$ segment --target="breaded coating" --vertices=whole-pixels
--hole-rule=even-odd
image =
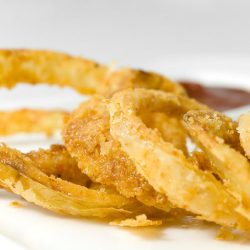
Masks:
[[[152,187],[141,175],[137,173],[135,166],[123,150],[122,150],[118,141],[114,140],[110,134],[110,129],[109,114],[105,104],[105,100],[99,97],[96,97],[87,102],[82,104],[70,117],[63,131],[63,137],[65,145],[71,156],[77,160],[79,167],[92,181],[115,187],[118,192],[127,197],[135,197],[144,204],[168,211],[170,204],[165,196],[155,191]]]
[[[107,193],[103,191],[88,189],[87,187],[70,182],[54,176],[50,176],[36,167],[36,163],[31,160],[28,156],[22,153],[17,150],[9,148],[4,145],[0,147],[0,163],[8,166],[17,171],[22,175],[50,189],[60,193],[64,196],[73,198],[77,200],[86,208],[102,208],[106,207],[117,208],[121,208],[127,206],[129,206],[134,203],[134,200],[125,198],[117,193]]]
[[[189,110],[195,110],[206,109],[206,107],[191,99],[155,90],[134,89],[136,90],[130,90],[122,91],[114,95],[109,104],[111,135],[120,142],[122,148],[129,156],[134,163],[138,172],[159,192],[167,195],[168,199],[175,205],[186,210],[198,215],[202,219],[230,227],[243,228],[249,231],[249,224],[247,220],[235,211],[239,204],[237,200],[229,194],[224,186],[209,172],[201,170],[192,164],[185,156],[182,151],[174,147],[172,143],[165,142],[157,132],[147,127],[139,117],[140,113],[144,110],[159,112],[163,112],[174,115],[182,115]]]
[[[65,117],[69,115],[68,112],[57,110],[52,110],[48,111],[44,110],[22,109],[14,111],[0,111],[0,135],[5,136],[14,134],[19,133],[44,133],[50,136],[57,130],[61,129],[63,125]]]
[[[56,85],[62,87],[70,87],[83,94],[94,94],[94,93],[106,96],[110,96],[114,93],[120,90],[130,88],[149,88],[160,89],[164,91],[185,95],[186,93],[184,89],[181,85],[174,82],[161,75],[151,72],[145,72],[140,70],[128,69],[125,68],[113,71],[107,66],[79,57],[74,57],[63,53],[40,50],[22,50],[15,49],[11,50],[0,50],[0,86],[11,88],[20,82],[24,82],[32,84],[43,83],[47,83],[51,85]]]
[[[222,128],[226,128],[230,127],[231,119],[218,112],[204,111],[189,111],[184,117],[184,121],[189,132],[192,138],[202,149],[207,155],[213,164],[213,171],[220,177],[228,191],[232,194],[239,203],[237,210],[240,213],[250,219],[250,191],[249,187],[250,177],[250,164],[248,160],[245,156],[235,149],[226,144],[227,141],[240,141],[234,138],[237,133],[235,128],[231,129],[223,129],[223,133],[219,130],[215,129],[207,131],[206,128],[206,120],[210,120],[217,124]]]
[[[87,186],[91,183],[88,177],[82,173],[78,167],[77,161],[73,158],[72,158],[63,145],[52,145],[48,150],[41,149],[37,151],[32,151],[26,154],[32,161],[36,163],[36,167],[43,171],[47,175],[56,177],[80,185]]]
[[[65,215],[79,216],[90,217],[97,217],[101,218],[108,217],[122,217],[129,214],[130,212],[123,209],[119,209],[110,207],[93,208],[89,208],[85,206],[85,201],[80,200],[73,197],[68,196],[54,190],[45,185],[43,185],[24,175],[11,166],[7,164],[0,163],[0,185],[18,195],[19,195],[29,202],[30,202],[54,212]]]

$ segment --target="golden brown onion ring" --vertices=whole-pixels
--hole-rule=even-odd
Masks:
[[[63,53],[39,50],[16,50],[0,50],[0,86],[11,88],[20,82],[24,82],[33,84],[42,83],[46,83],[63,87],[70,87],[83,94],[91,94],[95,93],[107,96],[111,96],[113,93],[126,88],[151,88],[158,89],[169,92],[173,92],[177,94],[185,94],[186,93],[183,87],[162,76],[152,72],[146,72],[138,70],[128,69],[123,69],[112,72],[109,67],[78,57],[73,57]]]
[[[25,109],[21,109],[21,110],[5,112],[0,110],[0,135],[3,136],[11,135],[17,133],[38,133],[42,132],[47,134],[48,136],[52,135],[55,130],[61,129],[63,125],[64,118],[68,116],[68,112],[54,110],[50,111],[40,110]]]
[[[91,217],[98,217],[102,218],[107,217],[119,217],[128,215],[130,212],[123,209],[114,208],[110,207],[95,207],[91,208],[85,204],[85,200],[79,199],[65,195],[35,181],[20,173],[12,167],[6,164],[0,163],[0,185],[18,195],[19,195],[29,202],[30,202],[42,207],[60,214],[76,216]]]
[[[37,151],[32,151],[26,154],[33,162],[35,162],[37,168],[39,169],[47,175],[57,177],[70,182],[84,186],[87,186],[91,183],[88,177],[82,173],[78,167],[76,160],[72,158],[63,145],[52,145],[48,150],[41,149]]]
[[[156,209],[148,207],[132,199],[127,199],[117,194],[117,192],[109,187],[101,186],[96,187],[96,185],[88,183],[90,186],[88,189],[82,186],[71,183],[67,180],[72,172],[69,165],[62,168],[60,163],[61,161],[65,164],[73,164],[73,159],[69,160],[69,156],[62,146],[57,145],[48,150],[32,151],[32,152],[24,155],[17,151],[4,147],[0,149],[1,162],[5,163],[7,166],[11,167],[19,173],[31,181],[41,185],[45,188],[47,188],[50,193],[55,191],[60,193],[59,196],[66,196],[61,198],[66,200],[66,204],[68,199],[73,202],[73,207],[79,203],[81,204],[81,210],[76,212],[80,214],[71,213],[71,207],[67,208],[64,213],[68,214],[84,216],[91,216],[91,212],[93,211],[93,216],[100,216],[117,217],[119,216],[120,220],[143,213],[144,213],[157,219],[158,223],[162,219],[166,217],[166,214]],[[22,196],[29,201],[30,197],[23,196],[23,193],[11,188],[3,182],[3,187]],[[39,161],[34,162],[38,168],[41,168],[43,172],[30,165],[30,159]],[[50,174],[56,173],[61,175],[65,174],[65,181]],[[33,199],[30,201],[47,208],[47,204],[40,203]],[[57,210],[51,209],[52,210],[61,213],[60,206]],[[33,185],[30,191],[36,193],[36,189],[33,190]],[[51,166],[54,161],[56,166]],[[50,176],[43,174],[47,172]],[[49,203],[53,204],[53,201],[48,201]],[[0,184],[2,183],[0,174]],[[111,215],[113,211],[115,215]],[[87,211],[82,211],[84,209]]]
[[[97,208],[106,207],[121,208],[127,206],[129,206],[134,203],[134,200],[128,199],[118,194],[112,194],[94,190],[89,189],[83,186],[79,185],[51,176],[46,175],[44,172],[35,167],[35,163],[26,155],[14,149],[11,149],[3,145],[0,148],[0,162],[13,168],[33,181],[38,182],[42,185],[61,193],[61,194],[81,200],[86,208]]]
[[[200,151],[193,151],[191,154],[190,158],[189,156],[189,161],[192,162],[193,165],[202,170],[211,170],[211,165],[209,164],[211,164],[207,156],[204,152]]]
[[[139,173],[146,178],[149,182],[158,192],[165,193],[173,204],[180,207],[199,215],[203,219],[227,226],[243,228],[248,226],[248,222],[234,210],[238,206],[238,202],[230,195],[227,192],[223,185],[210,173],[199,169],[195,166],[184,156],[183,152],[175,148],[171,143],[165,142],[157,132],[145,126],[139,116],[144,110],[159,112],[165,112],[170,115],[182,115],[189,110],[207,108],[193,100],[160,91],[136,89],[134,90],[128,90],[115,94],[109,104],[111,131],[112,136],[120,142],[122,148],[134,162]]]
[[[225,130],[225,128],[229,128],[230,119],[224,115],[217,112],[205,111],[189,111],[184,117],[185,124],[192,138],[202,149],[208,156],[212,162],[214,167],[214,171],[222,180],[230,193],[239,201],[239,205],[237,209],[239,212],[250,219],[250,192],[249,188],[250,176],[250,164],[246,157],[245,157],[238,151],[226,144],[230,137],[235,137],[234,133],[235,129],[231,130],[229,129]],[[222,129],[213,129],[208,132],[206,128],[207,120],[213,121]],[[221,130],[223,130],[223,134],[221,134]]]
[[[91,182],[89,178],[81,172],[77,165],[77,162],[69,154],[66,150],[64,146],[60,145],[52,145],[50,149],[46,150],[41,149],[38,151],[32,151],[26,154],[33,162],[35,162],[37,168],[38,168],[49,176],[58,177],[62,179],[70,182],[89,187],[87,188],[110,194],[117,194],[117,191],[109,186],[104,186],[100,184]],[[131,216],[137,215],[142,213],[146,213],[146,214],[155,218],[162,218],[166,217],[166,214],[154,208],[145,206],[137,202],[132,202],[125,207],[131,211]]]
[[[136,169],[133,163],[123,151],[120,146],[119,142],[113,139],[110,133],[110,129],[109,114],[105,104],[105,100],[100,97],[96,97],[84,103],[73,113],[65,126],[63,133],[63,137],[65,145],[69,153],[77,160],[79,168],[93,181],[104,185],[113,186],[120,193],[126,197],[135,197],[144,204],[168,211],[170,207],[167,198],[163,195],[155,191],[152,187],[141,175],[137,173]]]
[[[194,121],[196,123],[202,124],[204,130],[206,130],[208,134],[212,135],[216,135],[219,138],[223,138],[224,142],[237,150],[241,152],[243,152],[243,150],[241,146],[239,138],[239,134],[237,131],[237,126],[238,126],[237,122],[235,122],[230,118],[223,114],[215,111],[204,110],[202,111],[195,111],[194,114],[197,114],[197,118],[199,118],[198,122],[195,118]],[[192,121],[192,114],[190,117],[187,115],[189,119],[190,124]],[[185,122],[185,126],[187,126],[186,124]]]
[[[6,87],[11,88],[20,82],[24,82],[32,84],[42,83],[46,83],[63,87],[68,86],[83,94],[90,94],[97,93],[106,96],[110,96],[117,91],[128,88],[152,88],[183,95],[187,95],[183,87],[160,75],[152,72],[145,72],[140,70],[126,69],[126,68],[111,72],[109,67],[78,57],[73,57],[63,53],[49,51],[35,50],[21,50],[15,49],[13,50],[0,50],[0,87]],[[0,128],[0,135],[8,135],[19,132],[46,132],[49,136],[53,133],[55,129],[60,128],[62,119],[60,114],[51,112],[30,110],[22,110],[9,113],[5,112],[0,113]],[[4,126],[8,123],[11,126]]]

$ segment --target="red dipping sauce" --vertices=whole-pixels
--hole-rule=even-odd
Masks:
[[[206,104],[210,107],[220,111],[224,111],[229,109],[238,108],[242,106],[249,105],[250,103],[250,91],[235,88],[213,87],[207,87],[196,82],[186,81],[179,81],[179,82],[186,90],[189,96],[196,99],[202,103]]]

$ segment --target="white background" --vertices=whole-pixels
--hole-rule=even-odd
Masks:
[[[142,66],[147,63],[177,55],[212,54],[239,56],[250,56],[250,33],[249,29],[250,17],[249,13],[250,7],[249,1],[241,0],[135,0],[128,1],[116,0],[53,0],[34,1],[30,0],[0,0],[0,47],[46,48],[60,50],[71,53],[78,54],[104,62],[115,60],[122,64],[127,64],[137,66]]]

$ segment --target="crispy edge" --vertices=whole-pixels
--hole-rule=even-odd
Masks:
[[[0,162],[11,167],[17,171],[24,175],[28,178],[45,186],[64,195],[77,199],[84,203],[85,208],[104,207],[108,207],[121,208],[134,202],[133,200],[130,200],[118,194],[111,194],[86,188],[85,186],[78,185],[61,179],[56,177],[47,175],[36,167],[35,168],[35,163],[29,157],[15,149],[11,149],[3,145],[0,148]]]
[[[0,111],[0,136],[6,136],[18,133],[44,133],[50,136],[57,130],[59,130],[62,128],[64,121],[69,114],[68,112],[57,110],[46,111],[46,110],[21,109],[14,111]]]
[[[250,193],[249,189],[250,171],[250,164],[246,157],[238,151],[226,143],[230,137],[234,137],[234,134],[228,129],[221,133],[221,131],[217,133],[220,130],[215,129],[208,131],[206,130],[206,126],[203,121],[208,119],[213,120],[213,123],[218,124],[223,128],[228,127],[228,123],[232,121],[227,117],[219,112],[203,111],[189,111],[184,117],[184,121],[191,137],[202,149],[208,156],[214,165],[213,171],[220,177],[227,189],[235,198],[239,203],[236,209],[238,212],[250,219]]]
[[[137,115],[144,109],[154,111],[173,113],[178,113],[182,114],[191,109],[200,109],[204,106],[192,100],[182,97],[178,97],[171,94],[153,90],[128,90],[115,94],[108,105],[111,118],[111,135],[121,143],[123,149],[135,163],[138,172],[142,174],[157,191],[167,194],[170,201],[177,206],[185,209],[199,215],[202,219],[231,227],[237,227],[243,229],[249,226],[247,220],[235,211],[239,203],[230,195],[227,192],[223,185],[218,181],[209,172],[201,171],[188,160],[181,151],[177,149],[170,143],[163,141],[160,135],[153,130],[146,127]]]
[[[186,95],[184,88],[179,84],[173,82],[165,77],[153,72],[147,72],[139,70],[129,69],[124,68],[113,72],[109,67],[97,63],[80,57],[74,57],[63,53],[51,51],[39,50],[22,50],[15,49],[11,50],[0,50],[0,86],[11,88],[20,82],[24,82],[32,84],[43,83],[47,83],[51,85],[56,85],[62,87],[70,87],[83,94],[99,94],[107,96],[110,96],[117,91],[128,88],[152,88],[183,95]]]
[[[63,132],[63,137],[65,145],[70,154],[77,159],[78,165],[79,167],[92,181],[115,187],[118,192],[127,197],[135,197],[141,202],[149,206],[154,206],[159,209],[169,211],[171,206],[165,196],[155,191],[141,175],[137,173],[136,169],[133,163],[123,151],[118,142],[114,140],[110,134],[109,115],[104,99],[100,97],[95,97],[88,102],[81,105],[71,116],[65,125]]]
[[[108,217],[119,217],[124,216],[130,214],[130,212],[123,209],[119,209],[110,207],[106,208],[105,207],[97,208],[90,208],[85,206],[85,202],[81,200],[65,195],[35,181],[22,174],[10,166],[6,164],[0,163],[0,183],[5,189],[10,190],[15,194],[19,195],[27,201],[54,212],[65,215],[77,216],[90,217],[97,217],[101,218]]]
[[[37,151],[32,151],[24,155],[29,157],[35,163],[37,168],[38,168],[47,175],[56,177],[77,184],[84,186],[88,186],[91,181],[86,175],[82,173],[78,167],[77,161],[73,158],[72,158],[66,149],[64,145],[53,145],[47,150],[41,149]]]

